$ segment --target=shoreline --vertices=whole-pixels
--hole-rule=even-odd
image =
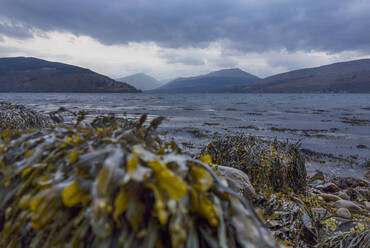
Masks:
[[[156,179],[152,182],[159,185],[148,187],[154,191],[145,191],[141,194],[155,194],[147,199],[156,199],[157,190],[162,188],[179,201],[186,192],[178,181],[181,176],[191,187],[201,187],[210,194],[219,190],[238,197],[243,206],[256,216],[254,220],[247,219],[237,225],[251,225],[261,229],[262,236],[252,237],[253,233],[241,230],[239,235],[246,235],[248,242],[263,242],[265,247],[279,247],[273,243],[303,247],[327,247],[328,242],[351,242],[355,240],[366,243],[370,235],[367,222],[370,215],[370,194],[368,181],[349,177],[328,177],[321,171],[312,176],[307,176],[304,155],[297,144],[263,140],[252,136],[225,136],[216,138],[203,148],[200,155],[184,153],[174,141],[164,140],[157,136],[156,129],[163,119],[154,118],[148,123],[145,115],[134,121],[124,118],[117,118],[113,115],[97,116],[91,121],[85,120],[86,112],[72,113],[64,109],[53,112],[49,124],[34,120],[44,116],[18,105],[3,104],[1,114],[13,114],[15,118],[9,120],[23,126],[24,130],[2,130],[0,141],[0,175],[3,179],[3,185],[0,185],[0,195],[11,186],[26,198],[28,192],[34,200],[43,198],[47,205],[62,197],[62,204],[52,208],[53,217],[57,210],[73,219],[70,208],[74,207],[83,213],[86,206],[94,206],[95,197],[94,185],[102,185],[96,190],[105,190],[104,187],[115,187],[114,174],[104,174],[104,178],[109,178],[110,184],[104,184],[101,178],[104,170],[115,169],[122,179],[130,175],[135,182],[149,175],[157,177],[156,170],[162,166],[169,167],[173,171],[165,177]],[[42,235],[48,235],[49,226],[59,224],[49,219],[38,219],[45,214],[31,203],[21,204],[19,208],[5,197],[1,202],[15,211],[30,208],[32,218],[24,220],[32,224],[22,227],[12,235],[20,235],[22,228],[30,228]],[[215,231],[214,226],[218,226],[222,218],[217,213],[224,205],[217,205],[219,200],[212,200],[207,204],[216,204],[205,212],[192,212],[201,214],[196,221]],[[96,182],[83,189],[69,182],[77,174],[69,174],[69,168],[80,168],[76,173],[82,173],[87,169]],[[39,171],[35,168],[41,168],[42,174],[34,178],[47,187],[30,184],[28,191],[23,191],[21,179],[35,180],[29,173]],[[193,171],[192,167],[194,163],[207,170],[186,178],[178,169]],[[124,211],[117,204],[111,207],[121,216],[125,216],[131,225],[136,225]],[[153,221],[167,222],[168,218],[160,217],[159,212],[148,212]],[[202,178],[204,186],[191,186],[193,176]],[[63,115],[66,111],[74,116],[70,124],[63,123]],[[176,174],[169,187],[161,185],[172,172]],[[49,173],[57,173],[62,167],[65,177],[51,177]],[[227,236],[230,242],[242,244],[242,240],[237,237]],[[157,227],[153,230],[162,230],[173,238],[175,234],[170,230]],[[167,214],[176,216],[180,210],[170,213],[166,206],[162,209]],[[223,188],[217,180],[225,180],[229,188]],[[97,238],[94,228],[86,235]],[[100,173],[89,169],[97,166],[101,169]],[[11,213],[6,221],[14,225]],[[116,222],[113,233],[121,229]],[[113,239],[112,233],[101,240]],[[80,183],[89,178],[77,177]],[[131,160],[132,156],[140,156],[140,160]],[[140,238],[134,238],[137,245],[142,242]],[[117,170],[125,165],[127,172]],[[110,191],[106,191],[105,197],[112,197]],[[9,225],[4,227],[0,226],[7,234]],[[107,212],[107,219],[101,221],[109,221],[111,214]],[[25,237],[17,236],[23,242],[27,242]],[[89,228],[89,224],[83,224],[79,227]],[[275,241],[271,240],[270,232],[274,235]],[[179,229],[188,230],[185,224]],[[42,181],[46,177],[56,179]],[[59,216],[57,220],[62,222],[63,216]],[[129,229],[132,234],[136,233],[135,229]],[[146,174],[152,169],[155,174]],[[138,185],[130,190],[139,190]],[[174,196],[182,192],[179,199]],[[129,170],[137,171],[135,176]],[[207,173],[215,179],[211,181]],[[5,215],[0,209],[0,217]],[[183,164],[184,159],[191,162]],[[225,218],[229,222],[233,217]],[[348,222],[352,223],[350,227],[346,226]],[[195,218],[193,214],[187,219]],[[147,220],[140,219],[148,225]],[[55,190],[61,187],[64,191]],[[19,121],[19,117],[27,122]],[[88,242],[83,239],[78,242]],[[311,225],[307,224],[307,217]],[[49,149],[47,153],[42,151]],[[38,193],[32,193],[37,189]]]

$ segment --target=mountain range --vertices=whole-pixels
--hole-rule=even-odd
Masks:
[[[141,92],[134,87],[126,83],[118,82],[106,76],[99,74],[88,69],[66,64],[48,61],[30,57],[14,57],[12,58],[0,58],[0,91],[3,92],[121,92]]]
[[[240,89],[241,92],[256,93],[308,93],[331,92],[366,93],[370,93],[370,59],[363,59],[361,60],[356,60],[331,64],[313,68],[301,69],[279,74],[262,79],[251,85],[246,85]]]
[[[141,90],[151,90],[159,87],[163,84],[156,79],[144,73],[138,73],[132,75],[116,79],[116,80],[121,82],[125,82]]]
[[[148,92],[157,93],[214,93],[233,92],[236,88],[246,86],[255,82],[260,79],[256,76],[241,70],[237,68],[231,69],[226,69],[213,72],[207,74],[194,77],[190,77],[180,78],[174,80],[160,87]]]
[[[179,78],[149,92],[160,93],[213,93],[224,92],[247,93],[342,93],[370,93],[370,59],[356,60],[331,64],[318,67],[301,69],[274,75],[261,79],[256,76],[236,68],[217,71],[204,75],[186,78]]]
[[[345,92],[352,93],[370,93],[370,59],[356,60],[331,64],[318,67],[301,69],[270,76],[263,79],[237,68],[221,70],[198,76],[177,78],[163,85],[157,80],[143,73],[136,74],[115,80],[87,69],[71,65],[43,60],[29,57],[14,57],[12,58],[0,58],[0,92],[140,92],[140,89],[150,93],[228,93],[232,92],[243,93],[315,93],[328,92],[341,93]]]

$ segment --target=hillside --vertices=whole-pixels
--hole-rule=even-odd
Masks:
[[[233,92],[237,88],[249,84],[253,83],[260,78],[236,68],[234,69],[228,69],[212,72],[208,74],[194,77],[180,78],[174,80],[161,87],[149,92],[160,93],[214,93]]]
[[[141,90],[151,90],[159,87],[162,85],[159,81],[152,77],[146,74],[142,73],[138,73],[129,76],[116,79],[118,81],[127,83]]]
[[[35,58],[27,57],[15,57],[11,58],[0,58],[0,91],[3,92],[139,92],[137,89],[130,85],[125,83],[121,83],[107,77],[94,72],[88,69],[61,63],[47,61]]]
[[[326,92],[331,92],[366,93],[370,93],[370,59],[364,59],[360,60],[357,60],[332,64],[313,68],[302,69],[279,74],[257,81],[256,84],[250,86],[242,87],[241,91],[251,93],[295,93]]]

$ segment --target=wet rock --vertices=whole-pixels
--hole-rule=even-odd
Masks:
[[[348,196],[349,195],[344,192],[339,192],[338,195],[339,197],[345,200],[350,200],[350,197]]]
[[[367,149],[368,147],[367,146],[362,144],[358,144],[356,147],[359,149]]]
[[[348,209],[351,213],[362,213],[363,211],[360,207],[351,201],[341,199],[341,200],[336,201],[332,204],[336,207],[339,208],[344,208]]]
[[[351,230],[354,230],[357,226],[358,228],[358,222],[356,221],[349,221],[348,219],[341,217],[333,217],[333,219],[335,219],[339,223],[337,227],[334,231],[335,232],[351,232]]]
[[[348,188],[345,192],[349,195],[351,200],[354,200],[362,202],[363,201],[370,201],[370,189],[369,187],[363,188],[359,187],[354,189],[352,188]]]
[[[364,205],[367,210],[370,211],[370,202],[368,201],[364,201]]]
[[[311,177],[310,177],[309,181],[311,184],[311,182],[319,180],[324,181],[325,179],[324,173],[321,171],[320,170],[316,170],[315,174]]]
[[[326,201],[330,202],[334,202],[342,199],[338,196],[333,194],[323,193],[319,195]]]
[[[311,208],[311,211],[315,214],[321,215],[322,216],[326,214],[327,212],[327,210],[323,208]]]
[[[319,196],[322,192],[321,191],[314,188],[310,188],[310,194],[313,195],[318,195],[319,193]]]
[[[364,175],[365,178],[369,180],[370,180],[370,170],[368,170]]]
[[[343,177],[333,178],[332,180],[336,185],[342,189],[350,188],[363,187],[368,187],[369,185],[369,183],[359,178],[350,177],[346,177],[342,178]]]
[[[325,182],[324,180],[316,179],[318,180],[311,181],[309,184],[310,187],[314,187],[315,188],[319,186],[324,184]]]
[[[325,192],[334,193],[339,191],[340,190],[338,186],[336,184],[329,182],[331,183],[329,183],[322,185],[316,186],[316,188],[321,190]]]
[[[347,208],[339,208],[338,210],[337,208],[336,215],[343,218],[345,218],[350,219],[352,216],[350,212]]]
[[[217,172],[219,172],[219,174],[225,178],[230,188],[237,192],[243,196],[249,199],[253,199],[257,197],[257,195],[252,184],[251,183],[247,175],[242,171],[231,167],[221,166],[217,166]]]

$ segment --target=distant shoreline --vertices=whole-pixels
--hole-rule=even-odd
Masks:
[[[106,93],[113,94],[111,93],[120,94],[136,94],[134,93],[143,94],[157,94],[166,95],[187,94],[189,95],[194,94],[243,94],[247,95],[270,94],[370,94],[370,92],[249,92],[251,93],[245,92],[178,92],[174,93],[158,92],[150,92],[138,90],[138,91],[133,92],[133,91],[128,92],[106,91],[0,91],[0,93],[95,93],[99,94],[102,93]]]
[[[144,93],[140,90],[136,91],[123,92],[111,91],[0,91],[0,93],[107,93],[111,94],[114,93],[121,94],[125,94],[130,93],[128,94],[137,93]]]

